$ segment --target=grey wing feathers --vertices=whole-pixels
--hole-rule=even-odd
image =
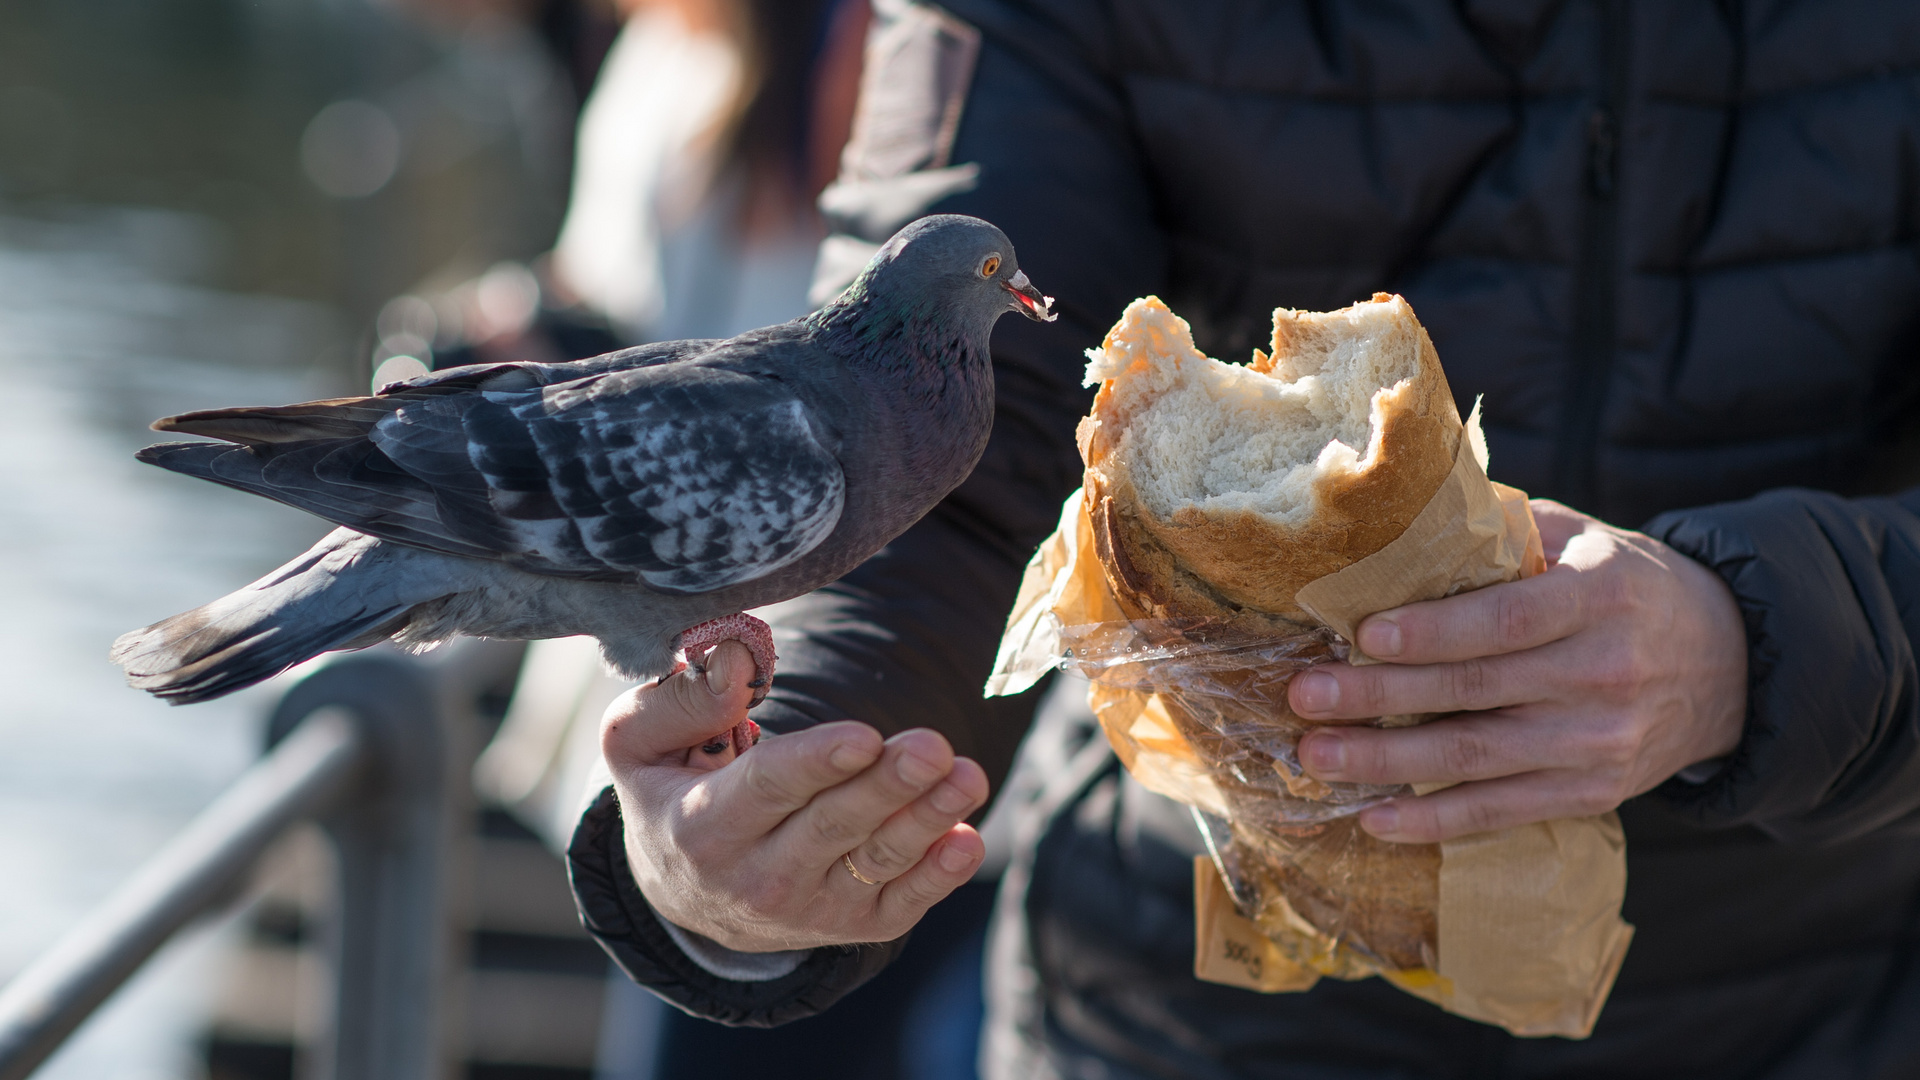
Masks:
[[[793,562],[820,543],[837,523],[844,499],[844,478],[838,461],[822,442],[804,405],[785,394],[747,394],[730,378],[679,382],[632,409],[617,394],[577,396],[583,400],[561,405],[551,417],[533,416],[527,403],[516,407],[545,460],[555,465],[551,490],[588,555],[604,564],[635,570],[650,586],[697,593],[752,579]]]
[[[558,363],[497,363],[450,368],[381,387],[379,393],[384,395],[411,389],[477,389],[493,391],[507,391],[560,384],[595,375],[668,363],[693,357],[722,343],[719,339],[691,339],[646,344],[585,359]]]
[[[836,440],[783,385],[772,379],[692,365],[642,366],[596,373],[564,383],[528,386],[521,373],[468,372],[462,381],[432,375],[379,396],[273,409],[223,410],[171,419],[166,427],[230,439],[244,445],[172,444],[147,448],[143,460],[280,500],[374,536],[457,555],[501,559],[538,573],[642,582],[660,590],[698,592],[753,579],[797,560],[832,532],[845,498]]]

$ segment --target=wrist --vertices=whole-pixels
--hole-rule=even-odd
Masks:
[[[1701,766],[1725,759],[1735,751],[1744,735],[1748,692],[1748,643],[1744,621],[1732,589],[1713,569],[1672,548],[1677,569],[1687,580],[1689,587],[1684,591],[1698,625],[1693,627],[1701,654],[1699,668],[1704,677],[1699,701],[1701,713],[1698,738],[1691,743],[1683,769],[1699,772]]]

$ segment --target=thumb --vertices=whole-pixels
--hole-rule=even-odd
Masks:
[[[623,767],[650,765],[729,731],[743,720],[754,689],[747,685],[756,669],[750,652],[740,642],[728,641],[718,645],[708,654],[704,671],[689,666],[657,683],[640,685],[614,701],[602,718],[601,746],[609,767],[617,772]]]

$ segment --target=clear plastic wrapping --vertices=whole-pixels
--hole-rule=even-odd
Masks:
[[[1287,688],[1295,674],[1319,663],[1347,659],[1347,643],[1327,628],[1305,628],[1299,633],[1255,636],[1223,620],[1188,620],[1143,620],[1062,627],[1058,632],[1063,652],[1058,667],[1080,673],[1097,686],[1096,695],[1107,699],[1119,691],[1158,699],[1158,706],[1231,803],[1243,803],[1234,819],[1253,826],[1283,828],[1314,824],[1350,814],[1410,790],[1403,785],[1324,784],[1303,772],[1297,754],[1299,740],[1312,726],[1287,707]],[[1131,727],[1119,737],[1132,739]]]
[[[1054,627],[1058,667],[1087,677],[1093,709],[1128,768],[1147,786],[1193,806],[1211,856],[1240,913],[1255,922],[1292,960],[1322,973],[1347,977],[1433,966],[1438,849],[1384,844],[1353,826],[1352,814],[1412,790],[1404,786],[1320,782],[1302,771],[1298,743],[1312,726],[1287,706],[1287,687],[1295,675],[1314,665],[1348,658],[1347,643],[1324,627],[1277,633],[1271,624],[1193,619],[1117,621]]]

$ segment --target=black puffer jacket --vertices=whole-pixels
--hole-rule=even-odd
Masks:
[[[1876,500],[1914,475],[1902,425],[1919,413],[1920,5],[1906,0],[1274,0],[954,0],[946,9],[896,8],[872,55],[865,132],[828,202],[844,232],[827,245],[827,267],[925,210],[977,213],[1008,231],[1032,280],[1061,299],[1058,325],[1004,320],[995,341],[1000,407],[993,444],[976,475],[930,518],[844,582],[785,609],[772,719],[790,725],[854,715],[889,730],[930,723],[1000,776],[1033,706],[978,698],[1021,566],[1080,474],[1071,429],[1086,405],[1081,356],[1132,297],[1155,292],[1193,321],[1203,350],[1235,360],[1264,339],[1271,307],[1336,308],[1380,288],[1405,294],[1430,330],[1463,408],[1483,394],[1494,477],[1658,536],[1721,573],[1744,608],[1752,652],[1751,716],[1740,750],[1708,784],[1671,783],[1621,808],[1629,839],[1628,917],[1639,933],[1592,1039],[1525,1041],[1442,1013],[1373,980],[1273,998],[1192,981],[1189,861],[1196,842],[1181,810],[1119,775],[1066,706],[1033,751],[1048,781],[1006,895],[996,959],[994,1066],[1002,1076],[1920,1077],[1920,719],[1911,636],[1920,626],[1920,496]],[[658,935],[622,935],[644,904],[601,887],[617,845],[616,808],[603,803],[576,854],[583,908],[630,970],[663,969]],[[773,1002],[723,980],[678,977],[669,994],[699,1012],[759,1024],[818,1007],[874,957],[822,953],[814,980]]]

